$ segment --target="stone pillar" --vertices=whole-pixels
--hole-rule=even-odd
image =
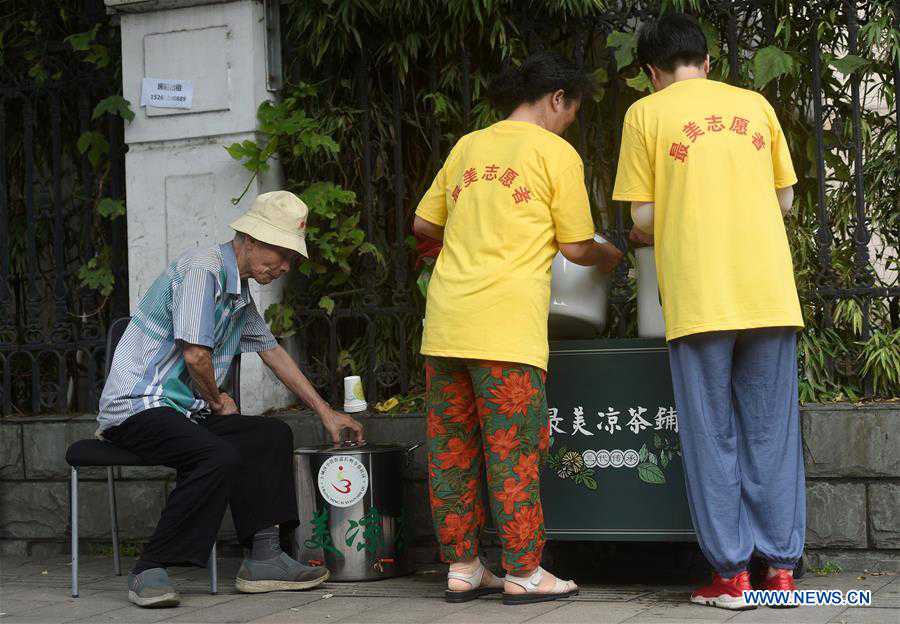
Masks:
[[[283,179],[277,163],[262,178],[253,181],[240,203],[234,205],[230,199],[240,195],[252,175],[225,151],[226,144],[258,139],[256,112],[260,102],[272,98],[280,80],[280,64],[271,76],[267,67],[267,6],[277,17],[277,2],[186,0],[106,0],[107,9],[121,18],[123,93],[136,115],[125,131],[130,305],[132,310],[165,266],[188,248],[229,241],[234,235],[228,224],[247,209],[257,194],[279,188]],[[242,411],[253,414],[289,403],[288,393],[255,355],[242,359]],[[193,101],[191,109],[139,107],[143,77],[193,81]],[[282,284],[276,282],[264,288],[252,281],[250,291],[262,313],[268,305],[280,301]],[[272,58],[280,63],[277,40]],[[268,25],[277,33],[277,23]]]

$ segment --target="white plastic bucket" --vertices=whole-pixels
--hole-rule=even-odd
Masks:
[[[610,276],[601,272],[597,267],[584,267],[566,260],[562,254],[558,252],[552,264],[551,300],[549,314],[549,336],[551,340],[566,339],[587,339],[595,337],[605,329],[607,321],[608,296],[611,284]]]
[[[635,252],[637,275],[637,300],[638,322],[638,335],[643,338],[654,338],[665,337],[665,326],[660,299],[654,252],[654,246],[637,248]]]

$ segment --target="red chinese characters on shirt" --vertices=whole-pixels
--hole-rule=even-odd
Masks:
[[[698,137],[704,135],[705,133],[695,122],[691,121],[684,125],[682,129],[685,135],[690,139],[692,143],[695,142]]]
[[[752,142],[754,146],[758,151],[764,148],[766,143],[764,138],[762,134],[756,131],[753,135]]]
[[[673,142],[670,148],[669,152],[669,156],[673,157],[677,161],[685,162],[688,155],[688,150],[690,146],[683,144],[679,142]]]
[[[747,129],[749,122],[748,120],[740,117],[734,116],[731,125],[729,129],[733,132],[743,135],[747,134]]]
[[[518,175],[516,171],[510,168],[506,168],[505,172],[500,176],[499,180],[504,186],[509,187]]]
[[[724,123],[722,123],[722,117],[717,115],[711,115],[704,118],[707,124],[707,130],[711,132],[718,132],[722,131],[725,127]]]
[[[483,174],[479,177],[477,167],[468,167],[464,170],[461,182],[455,186],[451,194],[453,201],[457,202],[462,191],[479,180],[492,181],[497,181],[505,187],[511,187],[520,174],[510,167],[506,167],[502,174],[498,175],[502,167],[496,164],[484,165]],[[515,187],[512,196],[515,203],[528,203],[532,198],[530,189],[526,186],[520,185]]]
[[[706,133],[696,121],[688,120],[682,124],[682,132],[692,144]],[[721,115],[711,114],[702,118],[706,124],[706,132],[717,133],[724,131],[726,126]],[[739,116],[733,116],[728,130],[733,133],[744,136],[748,135],[750,120]],[[677,161],[686,162],[689,146],[680,142],[673,142],[669,150],[669,155]],[[759,132],[753,132],[751,142],[757,151],[761,150],[767,145],[763,134]]]
[[[523,202],[527,203],[531,198],[530,191],[527,187],[521,186],[514,190],[513,194],[513,198],[516,204]]]

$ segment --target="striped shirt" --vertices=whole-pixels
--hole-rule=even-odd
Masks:
[[[212,349],[212,361],[217,385],[223,386],[234,356],[240,353],[265,351],[277,347],[277,342],[256,307],[249,293],[247,281],[240,279],[235,253],[231,243],[188,251],[172,263],[142,298],[115,351],[110,372],[100,400],[99,432],[120,424],[134,414],[156,407],[170,406],[187,417],[209,409],[207,402],[196,392],[184,359],[180,341]]]

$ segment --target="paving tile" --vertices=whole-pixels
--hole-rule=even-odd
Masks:
[[[875,575],[864,573],[845,573],[821,577],[804,577],[798,584],[798,589],[803,590],[839,590],[845,593],[852,590],[868,590],[872,592],[873,607],[890,608],[888,607],[898,608],[896,621],[900,621],[900,584],[894,585],[899,579],[893,575]]]
[[[63,592],[56,588],[28,585],[3,584],[0,594],[0,605],[7,599],[38,602],[59,602],[64,599],[69,597],[67,593]],[[92,595],[97,592],[87,591],[86,595]],[[0,609],[0,611],[8,611],[5,609]]]
[[[581,586],[579,589],[579,595],[571,599],[577,602],[585,601],[594,602],[626,602],[638,600],[653,600],[660,593],[644,586],[624,586],[605,585],[601,586]],[[683,589],[677,593],[679,602],[687,595],[686,590]]]
[[[165,622],[198,623],[225,623],[254,622],[271,614],[287,610],[294,607],[299,607],[322,600],[321,594],[309,592],[275,592],[261,595],[238,595],[232,600],[211,606],[188,611],[183,614],[176,614]]]
[[[298,604],[288,608],[282,607],[276,612],[252,621],[253,624],[271,624],[308,622],[312,623],[333,622],[341,621],[346,623],[353,622],[369,622],[369,615],[378,611],[398,599],[381,597],[352,598],[336,597],[325,599],[320,592],[316,596],[317,600],[308,604]]]
[[[121,624],[137,624],[157,622],[167,622],[176,617],[180,617],[215,605],[222,604],[238,599],[238,595],[220,595],[181,593],[182,602],[179,607],[168,609],[143,609],[129,603],[124,592],[114,595],[114,598],[122,603],[120,608],[112,610],[83,619],[73,621],[72,624],[93,624],[98,623]]]
[[[690,622],[694,621],[715,622],[722,622],[727,621],[734,617],[735,612],[692,604],[685,601],[680,601],[676,603],[658,603],[647,608],[636,615],[623,621],[630,624],[635,623],[646,623],[659,624],[673,622]]]
[[[23,615],[36,609],[52,605],[54,602],[43,601],[24,600],[13,598],[0,597],[0,612],[3,616],[5,621],[11,617]]]
[[[349,597],[363,597],[367,596],[376,597],[443,598],[445,588],[443,576],[436,580],[432,575],[418,574],[382,580],[376,582],[329,582],[321,586],[334,596]]]
[[[56,590],[67,597],[71,587],[71,579],[69,575],[63,576],[49,576],[32,576],[16,579],[10,579],[6,578],[0,579],[0,584],[9,587],[17,587],[37,589],[43,588]],[[82,594],[84,590],[92,589],[91,584],[97,583],[96,589],[106,589],[124,584],[122,577],[79,574],[79,590]]]
[[[891,608],[898,609],[898,620],[900,620],[900,578],[892,577],[885,585],[880,588],[873,590],[873,597],[872,606],[878,608]]]
[[[20,562],[13,566],[7,566],[5,560],[0,568],[0,577],[7,579],[23,579],[33,576],[53,576],[68,575],[71,570],[70,562],[67,558],[64,562],[58,559],[54,559],[47,561],[35,558]],[[110,559],[109,568],[103,568],[102,573],[109,574],[112,569],[112,563]],[[101,572],[99,569],[82,570],[88,574]]]
[[[894,608],[886,608],[871,607],[867,608],[849,608],[827,622],[830,624],[896,624],[900,619],[900,609]]]
[[[33,561],[31,557],[23,556],[5,555],[0,558],[0,574],[8,573],[23,565],[25,565]]]
[[[369,624],[418,624],[424,622],[429,622],[464,609],[471,606],[467,603],[461,604],[454,604],[448,603],[441,598],[400,598],[377,608],[371,608],[367,605],[363,605],[365,610],[338,621],[344,624],[363,621]]]
[[[580,622],[590,622],[594,624],[618,624],[636,616],[648,609],[647,605],[632,603],[623,604],[622,602],[585,602],[580,601],[570,603],[527,621],[530,624],[572,624]]]
[[[485,623],[498,624],[516,624],[534,619],[566,606],[570,601],[563,600],[527,605],[519,605],[513,606],[503,605],[499,597],[473,601],[468,608],[431,620],[429,624],[481,624]]]
[[[167,609],[143,609],[129,603],[125,603],[120,608],[89,616],[83,619],[71,620],[66,624],[95,624],[99,623],[114,624],[149,624],[161,622],[168,622],[171,617],[177,613],[184,613],[185,609],[183,606]]]
[[[11,618],[3,617],[3,624],[10,622],[19,622],[23,624],[38,623],[46,624],[68,622],[87,619],[93,621],[100,615],[106,612],[122,608],[126,603],[123,599],[110,596],[95,595],[76,599],[69,597],[58,601],[50,605],[26,612],[22,615]]]
[[[845,592],[849,590],[867,589],[875,592],[891,584],[897,577],[890,575],[872,575],[864,572],[860,573],[845,572],[840,574],[825,576],[806,576],[797,582],[798,589],[837,589]]]
[[[760,607],[754,610],[739,612],[733,619],[729,620],[729,624],[760,623],[783,624],[787,622],[799,624],[825,624],[845,610],[844,606],[824,607],[813,607],[809,606],[790,609],[776,609],[765,607]]]
[[[684,605],[691,606],[689,600],[691,589],[687,588],[678,588],[668,587],[655,589],[647,587],[643,592],[635,592],[636,594],[632,601],[637,603],[649,605],[660,604],[665,604]]]
[[[895,574],[887,574],[880,577],[887,579],[887,583],[878,591],[892,592],[900,594],[900,577]]]
[[[45,588],[50,589],[71,588],[71,573],[70,569],[54,571],[49,569],[45,575],[40,571],[30,571],[18,577],[0,577],[0,583],[8,587],[29,587],[33,589]],[[79,590],[94,589],[90,586],[95,583],[99,585],[95,588],[101,590],[124,586],[125,576],[120,577],[113,574],[109,571],[101,574],[96,571],[79,569]]]
[[[60,596],[69,596],[71,584],[69,580],[58,578],[48,580],[34,579],[14,580],[0,579],[0,583],[10,587],[24,587],[53,589],[58,591]],[[79,586],[79,591],[85,588],[83,578]]]

